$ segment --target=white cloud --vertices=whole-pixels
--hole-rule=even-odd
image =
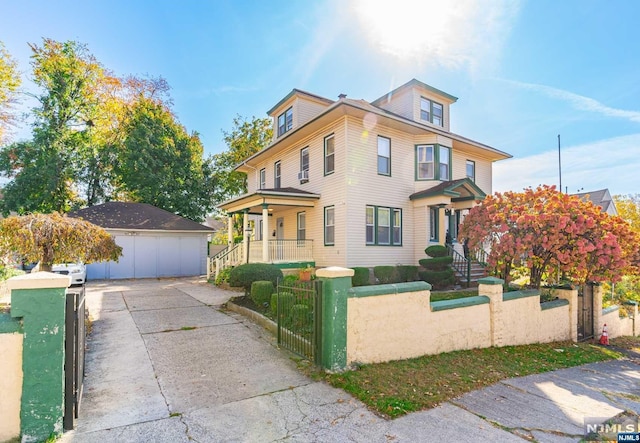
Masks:
[[[479,65],[489,66],[499,58],[503,45],[520,8],[519,2],[506,0],[483,1],[469,0],[443,1],[439,0],[351,0],[350,5],[351,11],[366,37],[374,47],[401,60],[436,63],[448,68],[458,68],[466,66],[474,71]]]
[[[640,122],[640,111],[632,111],[613,108],[605,105],[594,99],[576,94],[568,91],[555,88],[544,85],[507,80],[503,80],[506,82],[524,89],[540,92],[550,97],[565,101],[570,104],[573,108],[578,110],[598,113],[606,116],[626,119],[635,122]]]
[[[637,193],[640,187],[640,133],[638,133],[561,149],[562,182],[563,190],[567,186],[570,193],[575,193],[580,189],[589,191],[607,188],[614,194]],[[541,184],[559,185],[558,166],[558,150],[552,150],[525,157],[512,159],[495,163],[493,171],[493,191],[503,192],[508,190],[519,191],[526,187],[535,187]]]

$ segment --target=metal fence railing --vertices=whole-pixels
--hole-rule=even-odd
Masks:
[[[85,287],[71,287],[67,290],[66,297],[65,330],[65,393],[63,426],[65,430],[75,429],[75,421],[78,417],[82,396],[85,371],[86,321]]]

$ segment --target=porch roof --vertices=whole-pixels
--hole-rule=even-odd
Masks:
[[[443,182],[432,188],[417,192],[409,196],[409,200],[415,200],[438,196],[445,196],[450,197],[452,202],[471,200],[482,200],[487,196],[473,181],[468,178],[455,180]]]
[[[274,206],[313,207],[315,203],[320,197],[320,195],[294,188],[283,188],[261,189],[257,190],[253,193],[243,195],[227,201],[217,207],[230,213],[246,211],[250,213],[256,213],[261,214],[263,205]]]

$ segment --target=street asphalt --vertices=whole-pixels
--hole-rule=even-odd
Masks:
[[[89,282],[87,286],[87,303],[93,323],[88,345],[84,394],[76,429],[65,433],[60,442],[202,442],[490,442],[574,442],[583,439],[585,417],[597,417],[603,421],[624,412],[635,419],[640,411],[640,366],[633,359],[604,362],[542,374],[506,380],[484,389],[472,392],[430,410],[413,413],[394,420],[380,418],[351,396],[322,382],[313,381],[300,372],[290,354],[277,348],[273,335],[242,316],[224,310],[222,306],[234,293],[194,279]]]

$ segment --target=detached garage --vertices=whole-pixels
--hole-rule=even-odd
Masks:
[[[214,231],[205,226],[151,205],[141,203],[109,202],[104,204],[82,209],[68,214],[69,216],[81,218],[102,227],[114,237],[117,244],[123,248],[123,254],[118,262],[101,262],[87,265],[87,279],[113,279],[193,276],[206,274],[207,246],[208,236]]]

